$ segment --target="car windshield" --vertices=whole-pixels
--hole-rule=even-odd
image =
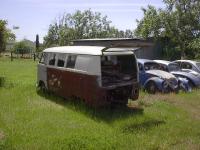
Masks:
[[[168,65],[169,72],[176,71],[180,71],[181,70],[179,65],[176,63],[172,63]]]
[[[147,70],[159,70],[160,69],[160,65],[156,63],[152,62],[146,62],[144,65],[144,69]]]

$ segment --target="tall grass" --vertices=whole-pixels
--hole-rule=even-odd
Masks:
[[[83,103],[64,99],[51,95],[44,95],[36,90],[36,63],[31,60],[15,60],[11,63],[9,59],[0,58],[0,76],[5,78],[4,86],[0,87],[0,149],[74,149],[149,149],[200,149],[200,91],[196,90],[191,93],[186,93],[163,95],[148,95],[142,92],[138,101],[130,104],[133,105],[132,109],[117,107],[113,109],[106,108],[98,109],[90,108]]]

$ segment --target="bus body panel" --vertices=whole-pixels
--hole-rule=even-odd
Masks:
[[[41,81],[44,83],[45,87],[47,87],[47,66],[44,64],[38,64],[37,67],[38,68],[37,75],[37,84],[39,85]]]
[[[62,70],[54,68],[47,68],[47,73],[48,89],[53,92],[60,96],[65,97],[77,97],[83,99],[87,103],[92,105],[96,105],[97,101],[96,103],[97,98],[101,95],[104,90],[100,88],[97,82],[97,76],[84,74],[74,72],[67,70]],[[105,102],[104,103],[102,98],[101,103],[102,106]]]
[[[98,76],[83,74],[70,71],[66,70],[62,70],[55,68],[47,68],[47,73],[48,89],[58,95],[62,97],[68,98],[71,97],[75,97],[83,99],[87,104],[94,106],[101,106],[105,105],[110,104],[113,102],[127,103],[128,98],[130,98],[134,100],[138,98],[139,93],[138,88],[139,88],[137,82],[133,83],[130,83],[126,85],[121,85],[113,87],[105,87],[103,88],[99,86],[97,80]]]

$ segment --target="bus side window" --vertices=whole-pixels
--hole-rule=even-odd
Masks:
[[[39,63],[47,65],[48,56],[47,53],[42,53]]]
[[[66,68],[74,68],[75,66],[77,55],[69,55],[67,59],[67,63]]]
[[[56,58],[56,54],[50,54],[49,63],[49,65],[53,65],[51,66],[55,65]]]
[[[66,54],[59,54],[58,57],[57,66],[60,67],[64,67],[66,56]]]

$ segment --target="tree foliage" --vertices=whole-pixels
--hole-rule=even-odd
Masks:
[[[68,14],[70,13],[64,14],[59,18],[58,17],[54,23],[50,24],[47,36],[44,37],[44,43],[47,47],[57,45],[69,45],[71,40],[77,39],[98,38],[107,38],[118,37],[120,38],[125,37],[129,38],[133,37],[133,34],[131,30],[121,31],[110,25],[111,23],[112,22],[107,19],[107,16],[102,16],[101,13],[97,12],[93,12],[90,10],[89,10],[82,11],[77,11],[73,14]]]
[[[144,17],[143,19],[139,21],[140,20],[136,20],[136,22],[138,23],[137,30],[136,28],[135,33],[136,35],[144,38],[153,37],[157,38],[161,36],[162,32],[162,25],[161,20],[162,22],[160,15],[160,10],[158,10],[153,6],[148,6],[148,8],[147,9],[143,8],[142,7],[143,14],[144,12]]]
[[[6,47],[6,45],[7,41],[11,40],[15,40],[15,35],[10,31],[12,30],[10,30],[6,27],[7,25],[7,21],[3,20],[0,20],[0,52],[5,51]]]
[[[162,43],[165,56],[170,53],[172,55],[168,57],[174,57],[174,55],[179,56],[185,57],[194,58],[199,51],[196,49],[200,49],[200,47],[196,47],[200,44],[198,44],[200,36],[200,0],[164,0],[164,4],[167,6],[163,9],[157,9],[152,6],[148,6],[148,8],[143,10],[144,16],[138,23],[137,29],[135,30],[135,34],[142,37],[146,38],[148,37],[152,37],[156,40],[165,41]]]

